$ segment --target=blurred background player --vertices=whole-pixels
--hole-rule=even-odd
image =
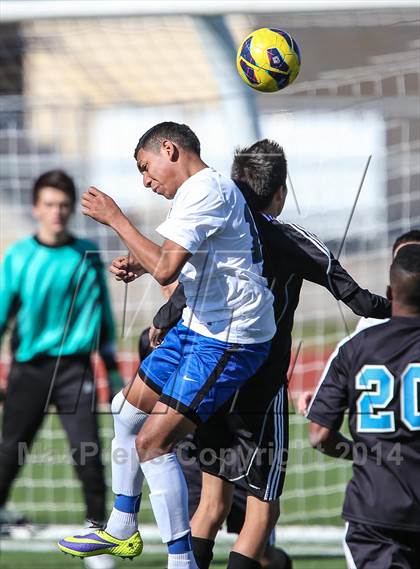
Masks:
[[[392,257],[394,258],[401,248],[407,245],[420,245],[420,230],[416,229],[413,229],[399,236],[394,242],[392,250]],[[297,401],[297,410],[301,415],[305,415],[307,412],[309,404],[315,392],[311,390],[312,391],[305,391],[300,394]],[[383,323],[386,319],[369,318],[361,317],[359,320],[354,330],[356,333],[375,325]]]
[[[392,317],[384,323],[361,331],[344,340],[330,359],[308,411],[310,440],[313,447],[331,456],[353,460],[353,476],[347,487],[342,514],[347,523],[344,547],[349,568],[366,569],[398,568],[405,569],[418,569],[420,556],[420,495],[419,474],[420,452],[420,419],[419,398],[420,376],[420,248],[417,244],[405,246],[399,250],[390,268],[390,285],[386,293],[392,302]],[[347,409],[349,413],[349,425],[352,441],[346,438],[339,432]]]
[[[12,524],[23,520],[22,515],[6,509],[6,503],[14,480],[51,404],[55,405],[70,444],[77,474],[82,484],[86,507],[86,518],[102,522],[105,517],[105,483],[97,421],[94,377],[90,361],[92,352],[98,349],[105,362],[112,393],[122,388],[122,382],[117,367],[114,350],[114,324],[103,269],[97,248],[93,242],[75,237],[68,231],[68,225],[75,206],[76,190],[72,179],[64,171],[54,170],[43,173],[33,184],[33,215],[38,225],[36,234],[12,245],[6,252],[1,268],[0,334],[4,333],[9,322],[13,322],[11,349],[13,359],[8,379],[3,414],[2,439],[0,446],[0,524]],[[88,566],[113,567],[113,561],[106,558]]]

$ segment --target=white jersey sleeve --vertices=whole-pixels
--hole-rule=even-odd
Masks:
[[[178,190],[171,210],[167,218],[161,225],[157,227],[157,231],[166,239],[173,241],[193,254],[197,252],[204,241],[224,227],[227,219],[226,203],[217,184],[212,185],[198,181],[193,184],[186,184]]]

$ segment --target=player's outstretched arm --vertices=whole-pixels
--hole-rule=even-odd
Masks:
[[[348,460],[352,460],[353,456],[353,441],[345,437],[341,433],[322,426],[312,421],[309,426],[309,440],[312,447],[326,455],[336,458],[340,458]]]
[[[162,285],[170,284],[176,280],[182,268],[192,254],[176,243],[169,240],[165,241],[161,247],[141,234],[125,215],[111,197],[94,187],[90,187],[82,196],[82,213],[101,223],[109,226],[117,233],[140,264],[149,273]]]
[[[292,258],[292,262],[296,269],[305,279],[327,288],[335,298],[335,299],[343,301],[356,315],[380,319],[391,317],[391,305],[388,299],[362,288],[344,268],[328,248],[317,236],[294,224],[289,224],[283,230],[287,239],[283,246],[287,244]]]

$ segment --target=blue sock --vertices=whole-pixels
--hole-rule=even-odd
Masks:
[[[122,512],[129,513],[138,513],[140,505],[141,498],[141,494],[137,496],[128,496],[121,494],[117,494],[115,500],[114,504],[114,508]]]
[[[187,534],[180,538],[167,543],[168,549],[168,554],[179,554],[186,553],[192,551],[191,532],[188,532]]]
[[[106,531],[111,535],[119,539],[126,539],[133,535],[133,533],[138,529],[138,522],[137,520],[141,497],[141,494],[137,496],[128,496],[121,494],[117,494],[115,497],[114,506],[106,525]]]

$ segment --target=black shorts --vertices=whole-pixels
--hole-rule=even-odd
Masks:
[[[418,569],[420,565],[420,532],[390,529],[372,525],[349,522],[344,540],[344,548],[347,562],[349,569]]]
[[[198,456],[200,466],[203,471],[222,478],[241,487],[247,492],[264,501],[272,501],[278,499],[283,490],[288,451],[288,407],[286,378],[279,375],[275,368],[264,365],[237,393],[235,397],[227,402],[206,424],[199,426],[197,436],[199,449]]]

